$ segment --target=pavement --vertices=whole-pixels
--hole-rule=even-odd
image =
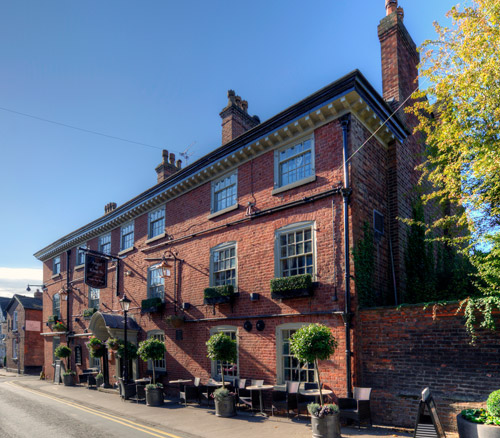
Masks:
[[[214,409],[191,404],[185,407],[174,400],[166,400],[162,407],[151,407],[144,404],[127,401],[122,401],[117,393],[100,391],[80,386],[68,387],[60,385],[31,376],[18,376],[0,369],[0,378],[4,377],[27,390],[36,391],[41,397],[46,396],[55,397],[112,415],[118,418],[124,418],[153,427],[163,428],[176,432],[181,436],[191,436],[209,438],[233,437],[246,438],[276,438],[285,436],[291,438],[311,438],[312,434],[310,423],[306,418],[296,419],[288,419],[283,416],[263,417],[245,412],[238,411],[238,415],[231,418],[216,417]],[[409,437],[413,435],[409,432],[382,426],[376,426],[369,428],[360,428],[342,427],[342,438],[361,437],[369,438],[382,437]]]

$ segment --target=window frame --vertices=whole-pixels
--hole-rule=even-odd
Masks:
[[[238,206],[238,168],[226,173],[220,177],[211,181],[211,206],[210,210],[211,214],[221,214],[230,211],[234,209]],[[235,190],[235,195],[234,203],[223,208],[217,209],[216,194],[228,189],[228,188],[233,186],[234,184]],[[230,177],[235,176],[235,183],[228,186],[223,189],[216,192],[216,185],[221,182],[227,178],[232,178]]]
[[[280,238],[283,234],[287,234],[310,228],[311,230],[312,252],[312,274],[313,282],[316,278],[317,260],[316,261],[317,256],[316,227],[315,221],[305,221],[301,222],[290,224],[280,228],[275,231],[275,243],[274,250],[275,252],[274,256],[275,264],[275,278],[280,278],[284,276],[281,267],[281,251]],[[301,273],[296,275],[302,275]]]
[[[58,358],[56,358],[55,353],[56,348],[60,345],[60,337],[58,336],[54,336],[52,339],[52,348],[53,358],[52,365],[55,366],[55,363]]]
[[[99,311],[100,303],[100,289],[91,287],[89,285],[88,294],[88,308],[94,308]],[[94,292],[97,291],[97,298],[92,298],[92,292],[96,293]],[[95,304],[96,300],[97,301],[97,305],[92,305],[90,304]]]
[[[234,248],[235,252],[235,270],[234,283],[223,283],[226,284],[233,284],[235,290],[237,290],[238,284],[238,256],[237,241],[231,241],[222,243],[210,249],[210,276],[209,283],[211,287],[217,286],[215,279],[216,272],[214,269],[214,257],[216,253],[224,251],[230,249]],[[223,272],[219,270],[218,272]]]
[[[165,300],[165,284],[164,279],[161,275],[161,271],[162,271],[161,267],[157,264],[152,266],[148,267],[147,276],[147,297],[148,299],[156,297],[162,298],[161,299],[163,303]],[[161,295],[160,297],[158,293],[155,293],[154,295],[150,293],[151,288],[155,287],[159,287],[159,285],[158,284],[152,285],[151,283],[153,276],[152,278],[152,273],[153,271],[157,271],[160,273],[159,277],[161,278],[161,282],[162,290]]]
[[[98,241],[98,251],[104,254],[111,255],[112,247],[112,243],[111,232],[110,232],[103,235],[99,236]],[[105,252],[102,247],[109,244],[109,252]],[[104,239],[108,240],[109,238],[109,241],[104,241]]]
[[[222,333],[234,332],[237,345],[237,359],[235,364],[227,364],[230,365],[236,365],[236,373],[232,375],[228,374],[224,374],[224,381],[231,381],[239,377],[240,364],[239,361],[239,327],[230,325],[222,325],[210,328],[210,338],[213,334],[224,332]],[[218,372],[218,364],[220,361],[211,360],[211,377],[218,380],[221,376]],[[224,364],[221,364],[222,367]]]
[[[153,364],[155,372],[165,372],[166,370],[166,350],[163,359],[158,360],[151,361],[153,360],[148,360],[147,363],[147,369],[150,371],[154,370],[153,369]],[[161,330],[157,329],[153,330],[151,330],[147,332],[147,339],[149,339],[153,337],[160,337],[163,339],[159,339],[164,343],[165,343],[165,332]],[[157,362],[161,365],[162,361],[164,366],[157,366]]]
[[[13,313],[12,321],[13,319],[12,326],[12,331],[18,331],[18,313],[16,309]]]
[[[284,363],[284,359],[283,348],[284,339],[283,335],[285,331],[293,330],[297,330],[304,326],[308,325],[310,322],[297,322],[293,323],[287,323],[276,326],[276,332],[275,336],[276,342],[276,374],[277,384],[280,385],[285,383],[284,369],[285,369]],[[317,377],[315,369],[313,365],[313,379],[309,380],[315,382]],[[299,382],[302,383],[306,381],[301,381],[299,376]],[[299,374],[300,377],[300,371]]]
[[[80,247],[88,249],[88,244],[86,243],[82,245],[80,245],[76,248],[76,252],[75,267],[76,268],[83,266],[85,263],[85,251],[80,251],[78,248]],[[82,255],[82,259],[80,260],[79,261],[79,256]]]
[[[19,343],[17,337],[14,337],[12,340],[12,358],[13,360],[17,360],[18,358],[18,347]]]
[[[289,142],[281,147],[274,150],[274,188],[271,194],[276,194],[316,180],[315,163],[315,141],[314,134],[313,134],[291,142]],[[284,184],[281,183],[281,167],[280,154],[284,151],[297,146],[306,142],[307,141],[311,141],[311,146],[310,150],[311,154],[311,174],[295,181]],[[302,152],[286,159],[283,162],[291,160],[307,153],[308,152]]]
[[[61,271],[61,256],[59,255],[57,256],[55,256],[52,260],[52,276],[60,275]]]
[[[56,315],[60,320],[61,316],[61,308],[60,310],[61,304],[61,297],[59,293],[57,293],[53,295],[52,300],[53,300],[52,307],[53,315]],[[58,305],[56,307],[56,296]]]
[[[132,220],[121,226],[120,231],[120,251],[123,251],[134,247],[135,239],[135,222]],[[124,247],[124,238],[131,235],[132,237],[132,241],[130,246],[126,247]],[[131,227],[132,231],[125,234],[124,233],[124,229],[128,228],[126,227]]]
[[[165,204],[161,207],[156,209],[149,212],[148,215],[148,240],[163,235],[165,232]],[[153,235],[154,225],[156,223],[160,221],[160,220],[163,221],[163,225],[161,228],[161,232],[158,233]],[[152,215],[161,211],[162,213],[162,217],[154,220],[152,220]]]

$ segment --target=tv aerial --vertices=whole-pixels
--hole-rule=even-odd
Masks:
[[[194,152],[190,153],[188,152],[190,148],[196,144],[196,141],[193,141],[182,153],[181,151],[180,156],[184,159],[186,167],[188,165],[188,161],[190,157],[194,155]]]

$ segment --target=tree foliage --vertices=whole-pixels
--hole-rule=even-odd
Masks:
[[[429,180],[436,189],[424,196],[424,202],[439,202],[446,214],[432,222],[432,227],[456,231],[442,235],[440,239],[459,246],[477,268],[482,296],[468,299],[466,308],[467,328],[473,333],[476,322],[488,328],[495,328],[491,310],[500,307],[500,270],[497,257],[500,253],[500,242],[498,238],[500,227],[500,15],[500,2],[493,0],[475,0],[471,6],[460,9],[454,6],[448,14],[451,19],[451,27],[445,27],[435,24],[437,40],[424,42],[420,79],[421,91],[415,94],[416,100],[411,110],[418,118],[417,130],[425,135],[427,145],[426,160],[421,167],[423,180]],[[482,314],[481,321],[476,321],[476,315]]]
[[[136,355],[137,353],[143,361],[154,360],[159,360],[164,359],[165,354],[166,350],[164,342],[161,341],[155,338],[151,337],[139,343],[139,347],[136,351]],[[153,383],[156,383],[155,376],[155,368],[156,367],[152,366],[153,374]],[[132,358],[129,354],[129,350],[127,348],[127,356],[129,359]],[[136,345],[129,343],[134,347]],[[120,348],[124,348],[123,344]],[[131,347],[128,345],[129,349]],[[120,352],[120,349],[117,351]]]
[[[235,363],[237,360],[237,343],[224,333],[217,333],[212,335],[206,343],[207,349],[207,357],[212,360],[224,362],[229,363]],[[222,372],[222,381],[224,384],[224,372]]]

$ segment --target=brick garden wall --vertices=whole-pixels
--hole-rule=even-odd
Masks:
[[[446,429],[454,431],[456,427],[455,417],[463,408],[483,406],[490,392],[500,388],[500,332],[480,332],[476,345],[472,345],[464,327],[463,316],[456,314],[457,305],[438,306],[434,319],[432,309],[423,310],[422,305],[405,306],[399,310],[395,308],[382,308],[362,310],[358,313],[356,325],[358,343],[356,352],[358,373],[356,379],[356,386],[373,387],[372,412],[376,423],[414,427],[420,393],[426,387],[430,388],[437,403],[439,416]]]

